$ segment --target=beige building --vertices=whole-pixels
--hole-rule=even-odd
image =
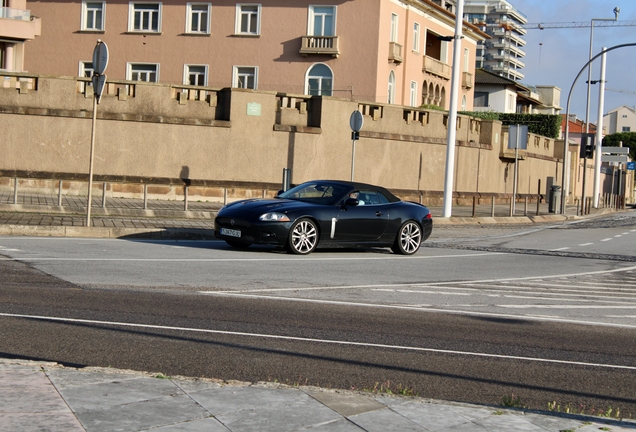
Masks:
[[[606,135],[617,133],[632,132],[636,132],[636,108],[626,106],[622,106],[608,112],[603,119],[603,123],[607,126],[604,130]]]
[[[454,35],[455,17],[452,12],[430,0],[312,0],[242,2],[219,0],[212,2],[107,0],[70,2],[55,0],[28,1],[32,13],[42,18],[42,36],[30,44],[24,68],[32,73],[71,76],[89,76],[92,72],[92,53],[98,38],[107,43],[110,55],[106,74],[108,78],[217,87],[238,87],[299,94],[321,95],[410,106],[428,104],[448,108],[453,44],[437,37]],[[462,84],[459,98],[462,109],[472,109],[476,44],[489,36],[465,22],[462,43]]]
[[[41,21],[37,16],[33,16],[26,6],[27,0],[0,0],[0,70],[15,71],[23,71],[25,54],[25,44],[40,35]]]

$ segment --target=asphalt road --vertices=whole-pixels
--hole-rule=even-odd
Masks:
[[[552,401],[576,411],[620,410],[627,417],[636,418],[636,281],[636,219],[631,213],[573,225],[491,228],[437,228],[429,246],[413,257],[397,257],[383,250],[325,250],[306,257],[289,256],[265,247],[235,252],[220,242],[174,242],[0,237],[0,308],[0,355],[47,360],[76,366],[94,365],[162,372],[168,375],[200,376],[251,381],[275,381],[339,388],[372,389],[380,385],[430,398],[492,404],[511,403],[545,410]]]

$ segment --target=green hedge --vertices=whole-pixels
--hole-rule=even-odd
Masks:
[[[543,114],[518,114],[490,112],[471,112],[463,111],[458,114],[489,120],[499,120],[505,125],[517,125],[515,124],[527,125],[529,132],[539,135],[551,138],[558,139],[561,125],[561,116],[557,115]]]

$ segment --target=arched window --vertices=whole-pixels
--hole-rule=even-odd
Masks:
[[[326,64],[315,64],[308,70],[306,78],[306,88],[305,93],[311,95],[332,96],[333,86],[333,72]]]
[[[466,95],[463,95],[462,100],[462,111],[466,111],[467,105],[467,100]]]
[[[389,75],[388,86],[388,102],[389,104],[393,104],[395,99],[395,74],[393,70],[391,70]]]

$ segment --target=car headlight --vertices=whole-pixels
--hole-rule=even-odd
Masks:
[[[276,212],[271,212],[261,215],[259,218],[260,221],[271,221],[286,222],[290,221],[289,217],[285,214]]]

